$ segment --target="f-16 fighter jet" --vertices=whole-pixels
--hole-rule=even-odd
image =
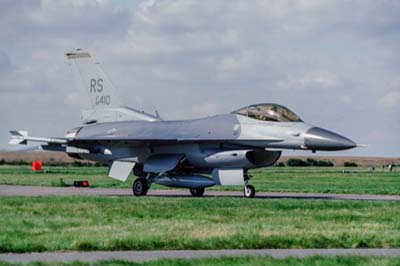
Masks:
[[[171,121],[162,120],[158,113],[154,115],[125,106],[115,94],[113,86],[98,64],[93,62],[89,53],[81,49],[66,52],[66,56],[71,65],[82,90],[90,100],[90,107],[82,112],[82,125],[68,131],[65,137],[50,138],[29,136],[26,131],[11,131],[12,137],[9,144],[27,144],[27,142],[42,142],[41,148],[45,150],[66,152],[71,157],[109,164],[108,176],[125,182],[132,171],[137,178],[133,184],[133,194],[137,196],[145,196],[153,183],[171,187],[188,188],[193,196],[202,196],[206,188],[217,185],[228,186],[241,184],[244,188],[244,197],[251,198],[255,196],[255,189],[250,183],[249,169],[273,166],[280,157],[282,150],[336,151],[350,149],[357,146],[353,141],[336,133],[306,123],[296,114],[282,105],[271,103],[255,104],[243,107],[232,112],[199,119]]]

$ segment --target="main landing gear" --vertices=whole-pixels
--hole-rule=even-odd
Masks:
[[[133,194],[136,196],[145,196],[150,188],[151,184],[154,182],[158,175],[158,174],[154,173],[150,173],[144,172],[142,167],[137,167],[133,168],[133,174],[138,177],[134,182],[132,188]],[[190,188],[190,192],[193,197],[202,197],[205,191],[205,187],[200,187],[198,188]]]
[[[204,192],[205,192],[205,188],[203,187],[201,188],[190,188],[190,192],[193,197],[199,197],[203,196]]]
[[[150,187],[152,182],[153,182],[154,174],[144,172],[142,167],[134,167],[132,171],[134,175],[138,177],[134,182],[132,187],[133,193],[136,196],[145,196],[147,193]]]
[[[149,187],[149,182],[144,178],[137,178],[134,182],[132,187],[134,195],[137,196],[144,196],[147,194]]]

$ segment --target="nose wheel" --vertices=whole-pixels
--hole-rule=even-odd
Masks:
[[[255,190],[254,186],[250,185],[246,185],[244,188],[244,197],[247,198],[254,198],[256,190],[255,192]]]
[[[250,181],[251,177],[247,172],[244,175],[244,180],[245,184],[244,191],[244,197],[247,198],[254,198],[256,192],[254,186],[253,186],[249,184],[249,179]]]

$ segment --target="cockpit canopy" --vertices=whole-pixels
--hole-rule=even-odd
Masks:
[[[240,109],[233,112],[232,113],[245,116],[259,120],[265,121],[280,122],[303,122],[296,114],[287,108],[281,105],[275,104],[254,104],[256,105],[251,105]]]

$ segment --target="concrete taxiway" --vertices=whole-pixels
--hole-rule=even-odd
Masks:
[[[86,188],[64,187],[53,187],[31,186],[0,185],[0,196],[38,196],[57,195],[61,196],[76,195],[114,196],[132,196],[132,189],[110,188]],[[311,193],[275,192],[256,192],[256,198],[272,199],[277,198],[306,199],[344,200],[375,200],[400,201],[400,195],[383,195],[361,194],[355,194]],[[149,190],[148,196],[175,197],[189,197],[191,193],[187,190]],[[243,197],[243,193],[239,191],[218,191],[206,190],[205,195],[207,197]]]
[[[344,256],[348,255],[359,256],[400,256],[400,248],[392,249],[382,248],[384,249],[270,249],[248,250],[177,250],[155,251],[101,251],[79,252],[46,252],[42,253],[0,254],[0,261],[14,262],[23,263],[35,261],[41,261],[45,262],[52,261],[60,261],[64,262],[75,261],[91,262],[103,260],[110,260],[115,259],[136,262],[141,262],[166,258],[170,259],[181,258],[187,259],[202,258],[215,258],[223,256],[230,256],[234,257],[243,256],[270,256],[276,258],[297,257],[302,258],[319,255],[320,256],[330,256],[337,255]]]

